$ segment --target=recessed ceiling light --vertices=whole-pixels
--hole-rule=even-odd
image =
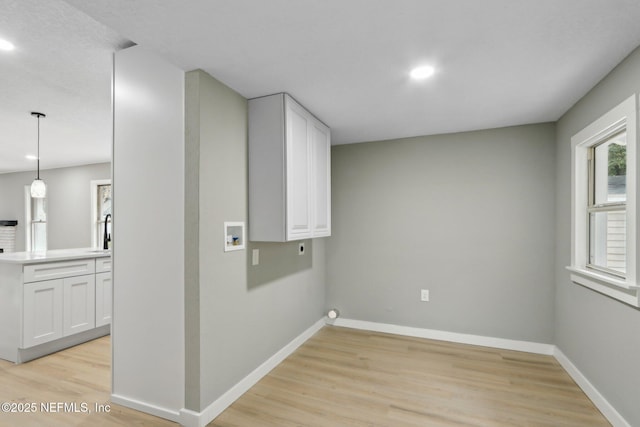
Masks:
[[[9,51],[14,50],[15,46],[10,42],[6,40],[2,39],[0,39],[0,50]]]
[[[37,160],[38,158],[37,156],[33,155],[29,155],[31,154],[25,156],[25,158],[29,160]]]
[[[427,65],[423,66],[420,66],[415,68],[411,70],[410,75],[413,79],[419,80],[428,78],[432,76],[435,72],[435,71],[434,67]]]

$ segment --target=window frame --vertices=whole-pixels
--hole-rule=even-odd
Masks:
[[[566,268],[571,272],[571,281],[636,307],[640,307],[636,271],[636,243],[638,239],[636,221],[636,199],[637,183],[636,179],[638,163],[636,152],[637,140],[637,113],[636,98],[634,94],[579,132],[571,138],[571,155],[572,159],[571,170],[572,183],[571,188],[571,218],[572,222],[571,233],[571,265]],[[591,177],[589,159],[590,153],[593,148],[616,134],[626,130],[627,134],[626,207],[626,271],[625,277],[591,267],[589,261],[590,228],[589,224],[590,186],[589,181]]]
[[[25,211],[25,250],[28,252],[46,252],[48,249],[48,202],[47,197],[40,199],[45,204],[44,208],[47,219],[38,221],[33,220],[33,204],[35,199],[31,197],[30,185],[26,185],[24,188]],[[36,234],[35,224],[44,224],[44,249],[34,249],[35,234]]]

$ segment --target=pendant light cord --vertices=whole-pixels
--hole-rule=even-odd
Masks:
[[[36,117],[37,119],[37,178],[35,179],[40,180],[39,173],[40,157],[39,153],[40,137],[40,119],[41,117],[45,117],[47,116],[43,113],[37,112],[31,112],[31,115]]]
[[[37,177],[38,181],[40,179],[39,174],[39,167],[40,161],[39,150],[40,130],[40,116],[38,113],[37,118]]]

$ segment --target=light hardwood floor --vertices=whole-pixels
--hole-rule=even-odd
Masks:
[[[168,426],[177,427],[177,424],[114,404],[109,403],[111,378],[110,367],[111,352],[110,347],[110,337],[106,336],[54,354],[19,365],[0,360],[0,402],[35,403],[37,408],[36,413],[8,413],[0,411],[0,427],[26,427],[111,426]],[[92,413],[64,412],[64,407],[60,408],[62,412],[53,413],[42,412],[40,404],[57,403],[76,403],[78,407],[72,409],[82,410],[81,404],[85,402]],[[110,413],[95,413],[95,404],[111,404]]]
[[[473,346],[332,327],[325,327],[211,423],[207,427],[250,426],[388,426],[392,427],[439,426],[606,426],[610,425],[553,357]]]
[[[542,426],[565,427],[609,426],[609,424],[553,357],[332,327],[325,327],[213,421],[207,427],[368,426],[410,427],[421,426]],[[91,405],[109,403],[110,373],[110,337],[106,337],[21,365],[0,361],[0,402],[85,402]],[[10,414],[0,412],[0,426],[47,426],[177,426],[177,424],[112,404],[110,413],[54,413]]]

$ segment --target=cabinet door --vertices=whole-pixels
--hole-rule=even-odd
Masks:
[[[23,331],[23,342],[22,348],[27,348],[63,337],[63,279],[51,280],[24,284]]]
[[[64,290],[63,311],[63,336],[67,336],[73,334],[91,329],[95,327],[95,275],[86,275],[63,279]]]
[[[311,162],[311,166],[313,180],[312,203],[312,237],[322,237],[331,235],[331,203],[330,164],[331,160],[330,155],[331,145],[329,128],[324,125],[317,120],[313,120],[311,124],[311,147],[312,153]]]
[[[286,109],[286,206],[287,241],[311,237],[311,224],[310,177],[309,164],[310,160],[309,127],[309,116],[307,112],[291,99],[287,98]]]
[[[112,286],[111,273],[108,272],[96,274],[96,315],[95,326],[98,327],[109,324],[111,323],[112,309]]]

